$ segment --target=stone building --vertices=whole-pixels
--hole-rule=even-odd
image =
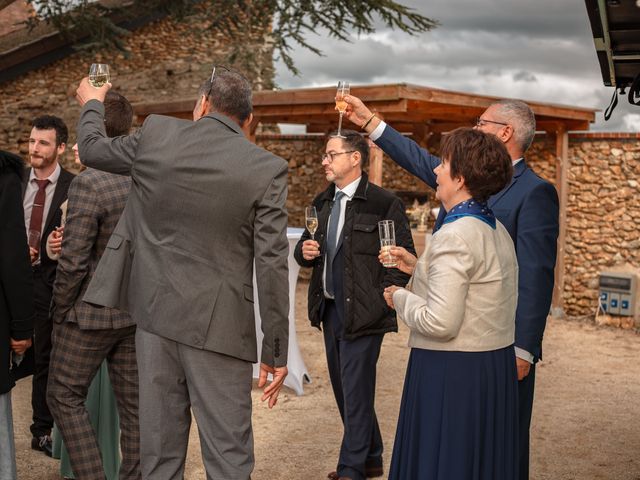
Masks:
[[[566,245],[564,255],[565,283],[563,291],[564,311],[570,317],[594,317],[598,304],[598,278],[601,271],[627,267],[636,272],[640,281],[640,134],[606,133],[569,133],[568,155],[570,166],[568,174],[569,189],[566,210]],[[290,175],[289,207],[292,224],[303,225],[303,208],[325,184],[319,159],[324,145],[323,137],[307,135],[284,136],[258,135],[258,143],[289,161]],[[537,135],[527,157],[528,165],[542,177],[556,185],[556,166],[555,139],[548,135]],[[433,206],[437,206],[437,201],[427,186],[385,158],[382,184],[387,188],[403,191],[415,191],[421,199],[426,198]]]
[[[72,51],[52,29],[28,33],[16,24],[34,13],[20,0],[0,12],[0,148],[26,155],[31,118],[44,113],[52,113],[64,118],[71,130],[70,143],[75,141],[74,127],[80,109],[72,95],[79,79],[87,73],[91,63],[102,61],[111,64],[113,86],[137,105],[136,113],[144,112],[140,105],[156,105],[155,112],[188,115],[193,105],[195,89],[210,72],[212,62],[224,58],[229,49],[228,39],[214,32],[203,32],[194,27],[202,22],[196,15],[181,22],[151,15],[131,22],[132,34],[124,40],[127,52],[115,51],[95,55]],[[628,268],[640,273],[640,150],[640,134],[586,133],[568,133],[565,138],[566,171],[558,172],[558,136],[551,134],[538,135],[527,157],[528,163],[538,174],[552,182],[561,190],[564,182],[564,239],[560,265],[564,277],[561,295],[565,314],[574,317],[593,316],[598,306],[598,276],[601,271],[613,268]],[[303,225],[304,206],[326,185],[320,164],[326,126],[310,124],[306,135],[257,134],[256,142],[289,161],[289,200],[290,225]],[[387,159],[381,172],[383,186],[404,193],[408,201],[415,197],[437,206],[430,189]],[[258,90],[269,90],[273,83],[272,49],[266,34],[253,40],[257,60],[244,71],[254,82]],[[437,134],[429,138],[419,130],[415,132],[434,153],[438,148]],[[303,123],[307,112],[290,108],[289,121]],[[470,121],[470,108],[459,106],[459,121]],[[179,98],[179,112],[165,109]],[[331,100],[320,108],[333,115]],[[68,165],[73,164],[70,148],[64,161]],[[395,126],[401,117],[389,121]]]
[[[73,50],[65,39],[50,26],[42,25],[30,32],[20,23],[33,14],[31,7],[23,0],[19,0],[0,11],[0,144],[0,148],[27,155],[31,119],[45,113],[61,116],[70,128],[70,143],[75,141],[75,125],[80,109],[74,97],[74,92],[80,79],[88,74],[91,63],[109,63],[113,88],[124,95],[133,103],[192,96],[202,82],[210,74],[213,62],[223,63],[230,49],[229,39],[214,31],[201,31],[205,20],[197,14],[181,21],[151,13],[146,16],[130,18],[120,24],[132,31],[124,40],[125,51],[113,50],[96,54]],[[273,51],[266,31],[265,35],[246,39],[247,47],[255,52],[254,61],[250,66],[235,65],[251,79],[257,89],[272,88],[274,74],[272,56]],[[73,168],[73,155],[69,148],[65,154],[64,164]]]

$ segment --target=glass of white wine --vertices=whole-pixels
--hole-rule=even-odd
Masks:
[[[312,240],[315,240],[314,235],[318,227],[318,221],[316,207],[314,206],[310,206],[305,208],[305,212],[306,226],[307,229],[311,235]]]
[[[96,88],[99,88],[110,81],[109,64],[92,64],[90,68],[89,77],[89,81],[92,86]]]
[[[384,267],[397,267],[397,262],[390,252],[391,248],[397,245],[396,244],[394,222],[393,220],[383,220],[378,222],[381,249],[385,254],[385,258],[382,263]]]
[[[336,136],[342,138],[346,138],[341,135],[342,118],[347,108],[347,103],[344,99],[344,96],[350,94],[350,87],[349,82],[343,81],[339,81],[335,98],[336,109],[339,111],[339,120],[338,131]]]

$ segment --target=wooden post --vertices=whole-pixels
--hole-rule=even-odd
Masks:
[[[371,141],[369,141],[370,158],[369,159],[369,181],[374,184],[378,186],[382,187],[383,161],[383,151],[376,145]]]
[[[553,316],[560,318],[564,316],[563,305],[564,307],[563,297],[565,278],[565,254],[566,240],[567,220],[566,216],[568,199],[568,176],[570,165],[568,154],[568,132],[565,125],[559,125],[555,133],[556,139],[556,189],[558,190],[559,202],[559,230],[557,256],[555,271],[555,278],[551,312]]]
[[[247,134],[247,138],[253,143],[256,143],[256,134],[257,128],[260,122],[260,120],[256,117],[254,117],[251,122],[248,129],[248,130],[249,131],[244,133]]]
[[[368,174],[370,182],[378,186],[382,187],[383,169],[383,157],[384,153],[374,142],[368,139],[370,153]],[[381,114],[377,113],[378,117],[382,118]]]

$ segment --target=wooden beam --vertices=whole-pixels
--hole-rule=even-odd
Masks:
[[[559,202],[559,230],[556,265],[554,275],[555,279],[552,303],[552,314],[556,317],[564,317],[563,302],[563,298],[565,279],[565,257],[567,222],[568,186],[568,175],[570,166],[570,162],[568,156],[568,133],[566,129],[560,128],[555,132],[556,142],[556,189],[558,190]]]
[[[402,123],[404,131],[415,131],[413,124],[432,123],[432,131],[446,131],[460,126],[467,125],[498,97],[448,91],[406,84],[353,86],[351,92],[360,98],[374,111],[384,114],[387,121],[394,126]],[[337,115],[334,108],[335,87],[318,88],[277,91],[257,91],[253,93],[254,116],[266,123],[337,124]],[[559,129],[570,130],[588,130],[590,123],[594,121],[596,110],[535,102],[527,102],[536,114],[539,129],[552,133]],[[133,105],[139,118],[156,113],[186,118],[191,113],[196,96],[169,101]]]

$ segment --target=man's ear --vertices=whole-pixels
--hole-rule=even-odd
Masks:
[[[249,115],[241,125],[240,124],[241,129],[247,138],[251,138],[251,125],[253,121],[254,117],[252,113],[249,114]]]
[[[353,151],[352,163],[353,167],[358,166],[362,167],[362,157],[360,152],[359,151],[355,151],[354,153]]]
[[[505,144],[513,137],[514,131],[513,127],[510,125],[505,125],[501,130],[498,135],[498,138]]]
[[[63,154],[66,148],[66,144],[65,143],[61,143],[57,148],[57,155],[59,156]]]
[[[206,96],[202,94],[199,99],[194,108],[193,115],[193,120],[196,121],[208,113],[210,106]]]

